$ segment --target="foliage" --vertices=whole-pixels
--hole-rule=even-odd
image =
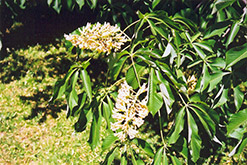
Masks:
[[[75,125],[76,131],[84,131],[91,121],[89,144],[93,150],[100,144],[100,132],[103,119],[108,123],[108,131],[109,135],[103,142],[102,149],[111,148],[102,164],[111,164],[116,155],[121,155],[121,164],[126,164],[130,162],[134,164],[147,163],[140,155],[135,148],[142,149],[152,160],[153,164],[169,163],[178,164],[185,162],[189,164],[194,163],[202,163],[206,161],[216,163],[217,159],[209,155],[218,155],[223,153],[226,157],[241,153],[246,143],[246,128],[242,125],[246,124],[246,103],[247,71],[245,65],[247,58],[247,49],[246,38],[240,36],[246,33],[247,18],[245,1],[224,1],[218,0],[216,1],[203,1],[195,7],[190,3],[183,1],[188,7],[168,14],[164,9],[159,7],[162,1],[154,1],[148,5],[149,12],[137,11],[138,19],[127,27],[132,33],[131,40],[121,52],[113,52],[109,55],[101,53],[95,58],[102,58],[108,66],[105,81],[99,84],[93,84],[87,70],[91,60],[90,49],[82,50],[77,48],[78,61],[72,66],[64,78],[57,81],[55,85],[52,101],[65,95],[67,103],[67,116],[79,115],[78,121]],[[146,105],[151,115],[151,122],[159,121],[159,129],[160,143],[152,147],[145,139],[133,138],[132,132],[125,135],[113,129],[113,123],[116,118],[116,109],[130,114],[131,108],[121,91],[129,91],[129,86],[124,90],[118,85],[126,80],[135,92],[139,93],[139,90],[143,89],[142,84],[148,83],[147,90],[142,97],[148,97]],[[126,123],[130,128],[137,119],[133,118],[128,124],[126,119],[119,125]],[[68,47],[71,51],[74,46],[68,42]],[[77,29],[73,34],[81,35]],[[126,136],[128,140],[123,140],[122,136]],[[77,85],[81,90],[80,92],[76,90]],[[138,95],[135,99],[142,99]],[[133,127],[135,133],[137,128]]]

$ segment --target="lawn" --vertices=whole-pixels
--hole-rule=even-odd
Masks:
[[[55,81],[67,71],[70,63],[74,59],[73,55],[67,53],[62,44],[53,45],[51,44],[46,46],[37,45],[23,49],[9,51],[10,55],[1,62],[0,75],[0,164],[28,164],[32,163],[37,164],[54,164],[59,163],[63,164],[80,163],[98,164],[103,158],[98,148],[93,153],[87,143],[89,130],[79,133],[74,132],[73,126],[78,117],[66,119],[66,104],[63,99],[57,101],[53,104],[49,103]]]

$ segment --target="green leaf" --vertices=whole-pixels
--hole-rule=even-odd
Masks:
[[[217,0],[215,3],[215,7],[212,12],[213,15],[217,10],[221,10],[227,7],[232,5],[236,0]]]
[[[68,9],[71,11],[72,11],[74,7],[74,3],[73,0],[66,0]]]
[[[216,72],[210,75],[210,79],[209,84],[210,82],[210,88],[209,86],[208,92],[211,92],[221,81],[224,75],[229,74],[227,72],[223,72],[219,70],[219,71]]]
[[[119,61],[115,63],[111,72],[111,74],[114,80],[116,80],[122,69],[125,62],[128,58],[130,56],[126,56],[122,57]]]
[[[74,126],[76,131],[79,132],[81,132],[85,130],[88,122],[88,120],[86,116],[88,114],[89,110],[85,108],[80,112],[79,120],[78,118],[78,120],[75,124]]]
[[[70,88],[67,88],[65,92],[67,103],[69,105],[69,109],[72,111],[74,107],[78,105],[78,96],[76,91],[75,88],[76,83],[78,78],[79,72],[77,69],[71,77],[71,83],[69,87]]]
[[[91,9],[95,9],[97,5],[97,0],[89,0],[87,1]]]
[[[208,45],[204,43],[200,43],[196,42],[197,43],[192,43],[195,45],[201,47],[201,48],[206,50],[212,53],[213,53],[213,51],[211,47],[211,46]]]
[[[102,164],[105,165],[111,165],[113,163],[115,156],[115,155],[117,151],[117,149],[118,149],[120,148],[116,147],[114,148],[109,152],[108,152],[104,161]]]
[[[147,21],[149,24],[152,34],[156,36],[157,34],[155,30],[155,26],[154,22],[148,19],[147,20]]]
[[[127,153],[125,151],[121,156],[121,165],[127,165],[128,164],[127,157]]]
[[[247,43],[244,44],[244,45],[237,47],[235,47],[226,52],[226,68],[228,68],[232,66],[241,60],[245,58],[247,58]]]
[[[215,108],[221,106],[227,102],[228,98],[228,90],[230,89],[223,89],[223,91],[219,100],[215,106],[212,108]]]
[[[132,160],[131,158],[133,165],[138,165],[137,161],[136,160],[135,156],[133,152],[133,149],[131,147],[129,150],[131,154],[131,156]]]
[[[241,90],[239,85],[233,89],[234,93],[234,101],[236,108],[237,112],[241,107],[244,99],[244,94]]]
[[[76,1],[79,6],[80,10],[81,10],[85,3],[85,0],[76,0]]]
[[[231,21],[226,21],[222,22],[219,22],[211,26],[210,27],[207,31],[203,39],[207,39],[212,37],[215,36],[221,36],[223,33],[228,27],[231,23]]]
[[[175,156],[171,156],[172,164],[175,165],[182,165],[182,164],[179,159]]]
[[[242,153],[245,148],[247,144],[247,138],[246,133],[241,141],[240,145],[239,146],[236,154],[238,154]]]
[[[236,22],[232,25],[231,30],[227,39],[226,43],[226,47],[228,47],[230,43],[232,43],[238,32],[240,28],[240,26],[239,22]]]
[[[157,93],[156,90],[155,77],[154,70],[152,67],[151,70],[149,78],[148,96],[148,104],[147,102],[148,109],[151,113],[154,116],[162,106],[163,104],[162,98],[161,94]]]
[[[201,142],[200,135],[199,137],[198,131],[198,127],[194,119],[188,109],[187,111],[188,127],[188,142],[190,142],[190,144],[192,151],[192,161],[195,162],[200,158]]]
[[[93,150],[99,145],[100,141],[100,130],[101,126],[102,118],[100,111],[101,110],[101,106],[97,107],[99,105],[96,105],[98,104],[94,105],[93,110],[94,108],[93,115],[93,120],[91,125],[90,136],[88,141],[90,145],[92,150]]]
[[[170,61],[171,66],[174,60],[177,56],[177,54],[175,50],[170,43],[168,43],[164,53],[163,53],[162,57],[166,57],[171,54]]]
[[[234,114],[231,116],[230,117],[229,122],[227,126],[227,134],[229,134],[236,129],[241,125],[247,122],[247,109],[246,109],[239,111],[240,112]]]
[[[172,104],[173,104],[175,100],[171,89],[168,81],[165,80],[160,72],[158,72],[157,75],[158,80],[161,82],[159,86],[161,91],[162,96],[166,107],[167,114],[169,115],[171,113],[172,109]]]
[[[195,49],[197,53],[200,57],[201,59],[205,59],[206,56],[204,52],[197,46],[193,44],[192,44],[194,49]]]
[[[185,111],[185,107],[182,107],[177,114],[175,123],[175,127],[173,132],[169,138],[168,141],[169,144],[174,144],[177,140],[179,138],[179,134],[181,133],[184,128],[184,119]]]
[[[74,88],[73,88],[69,94],[67,98],[67,99],[69,106],[70,110],[73,110],[74,107],[78,105],[78,97],[77,93]]]
[[[110,128],[110,121],[111,111],[109,105],[103,101],[103,116],[105,119],[107,123],[107,128]]]
[[[154,155],[153,149],[151,147],[149,143],[142,139],[136,138],[132,140],[133,143],[137,145],[137,147],[139,147],[146,152],[149,156],[153,157]]]
[[[54,0],[47,0],[48,7],[49,6],[50,6],[53,1]]]
[[[207,133],[208,133],[210,137],[213,137],[215,133],[215,124],[213,120],[211,118],[207,113],[208,112],[206,112],[208,107],[203,107],[202,105],[198,104],[190,104],[191,106],[190,108],[193,110],[199,119]],[[195,107],[197,108],[194,108]]]
[[[133,66],[127,71],[126,78],[127,83],[133,87],[133,89],[137,89],[139,87],[138,82],[139,80],[140,82],[140,75],[144,72],[142,71],[146,68],[140,65],[136,64],[135,65],[135,69],[136,67],[137,76],[136,74]]]
[[[160,147],[155,155],[154,160],[154,165],[160,165],[161,163],[162,158],[162,154],[164,149],[162,146],[161,149]]]
[[[80,76],[82,81],[83,81],[83,85],[86,92],[91,102],[92,100],[92,94],[91,83],[90,78],[86,70],[84,69],[85,70],[81,70],[81,72]]]
[[[160,0],[153,0],[152,5],[152,9],[154,9],[160,2]]]
[[[202,75],[202,79],[200,85],[201,92],[202,91],[204,91],[208,86],[210,82],[211,78],[210,73],[209,75],[208,69],[205,63],[203,65]]]
[[[60,13],[62,6],[61,0],[54,0],[53,9],[58,13]]]
[[[114,135],[112,132],[110,135],[106,136],[106,137],[103,142],[102,146],[102,150],[104,151],[112,146],[118,138],[115,136]]]

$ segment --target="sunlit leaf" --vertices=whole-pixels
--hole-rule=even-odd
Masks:
[[[227,134],[231,133],[234,129],[236,129],[241,125],[247,122],[247,109],[245,109],[238,112],[239,113],[234,114],[230,117],[229,122],[227,126]]]
[[[198,127],[194,119],[189,111],[187,111],[188,127],[189,130],[187,131],[192,133],[188,135],[192,137],[189,137],[188,138],[188,142],[190,142],[190,144],[192,151],[192,161],[195,162],[199,159],[200,155],[201,145],[202,142],[200,137],[198,133]],[[189,138],[190,138],[192,139],[190,140]]]
[[[241,90],[239,85],[233,89],[234,93],[234,101],[236,108],[237,112],[241,107],[244,99],[244,94]]]
[[[116,136],[115,137],[113,133],[112,133],[107,136],[105,138],[102,144],[102,150],[104,151],[112,146],[118,138]]]
[[[81,70],[81,74],[80,75],[81,79],[83,82],[83,86],[91,102],[92,100],[92,95],[91,82],[90,78],[86,70],[84,69],[85,70]]]
[[[237,22],[236,22],[232,25],[231,30],[227,39],[226,43],[226,47],[230,46],[228,45],[231,44],[239,31],[240,27],[240,24]]]
[[[83,5],[84,7],[85,1],[86,0],[76,0],[77,4],[78,4],[80,9],[82,9]]]
[[[151,113],[154,116],[162,106],[163,103],[161,94],[157,93],[156,90],[155,77],[154,70],[155,69],[151,68],[150,77],[149,75],[148,91],[148,104],[147,102],[148,109]]]

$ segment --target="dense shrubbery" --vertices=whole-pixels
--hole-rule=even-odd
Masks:
[[[146,4],[147,12],[137,11],[138,19],[133,21],[122,33],[127,32],[131,39],[119,52],[113,51],[107,55],[98,50],[94,50],[88,41],[107,43],[115,40],[102,32],[102,38],[95,37],[94,26],[80,28],[66,38],[73,44],[68,44],[69,50],[77,46],[78,60],[63,79],[57,81],[54,92],[53,100],[65,94],[68,106],[68,116],[79,114],[79,119],[75,126],[76,131],[83,131],[91,121],[91,133],[88,141],[93,149],[100,144],[100,132],[102,120],[106,121],[109,134],[103,141],[102,150],[110,148],[103,164],[110,164],[117,155],[121,155],[121,164],[131,163],[136,164],[147,162],[139,153],[139,149],[142,149],[154,164],[169,163],[178,164],[185,162],[189,164],[206,162],[214,163],[222,161],[219,155],[228,156],[239,155],[243,150],[246,143],[246,131],[243,125],[246,123],[246,102],[247,72],[245,64],[247,55],[246,33],[246,6],[245,1],[217,1],[213,2],[203,1],[196,5],[184,2],[180,10],[166,10],[161,1],[154,1]],[[91,80],[87,71],[91,58],[90,53],[94,53],[108,65],[105,81],[92,88]],[[152,147],[145,139],[138,138],[138,129],[143,123],[146,108],[151,115],[148,122],[152,124],[159,120],[159,131],[160,141]],[[84,35],[85,28],[91,28],[91,34]],[[83,90],[78,94],[76,88],[78,84]],[[240,159],[235,160],[240,162],[246,160]],[[170,7],[175,9],[171,2]],[[79,78],[82,82],[77,84]],[[152,136],[147,139],[152,141]]]
[[[100,144],[101,138],[100,133],[102,122],[106,121],[108,135],[102,142],[102,151],[110,149],[103,164],[111,164],[116,158],[123,164],[138,164],[142,163],[165,164],[171,163],[176,164],[188,163],[186,164],[216,163],[223,162],[227,159],[232,161],[243,162],[247,160],[242,153],[247,142],[247,135],[245,127],[247,120],[246,94],[247,82],[247,69],[245,65],[247,58],[247,13],[246,0],[227,0],[205,1],[198,3],[194,1],[161,1],[157,0],[151,1],[147,0],[134,2],[124,1],[118,2],[110,1],[106,2],[86,1],[96,11],[101,22],[106,20],[125,28],[122,32],[117,28],[107,32],[100,30],[101,24],[92,24],[78,29],[66,36],[68,51],[76,51],[78,58],[63,79],[58,80],[55,85],[52,101],[65,95],[67,103],[67,116],[80,116],[75,126],[75,131],[83,131],[89,124],[91,130],[88,142],[93,150]],[[93,80],[89,68],[93,59],[98,59],[108,66],[100,80]],[[159,128],[154,135],[141,139],[138,135],[139,126],[146,133],[152,131],[141,127],[158,124]],[[49,3],[58,13],[64,4],[56,0]],[[67,6],[73,9],[81,5],[83,1],[67,1]],[[115,42],[126,43],[121,49],[114,47]],[[121,41],[115,38],[118,31],[123,37]],[[157,135],[159,140],[151,143]],[[234,158],[234,154],[240,156]]]

